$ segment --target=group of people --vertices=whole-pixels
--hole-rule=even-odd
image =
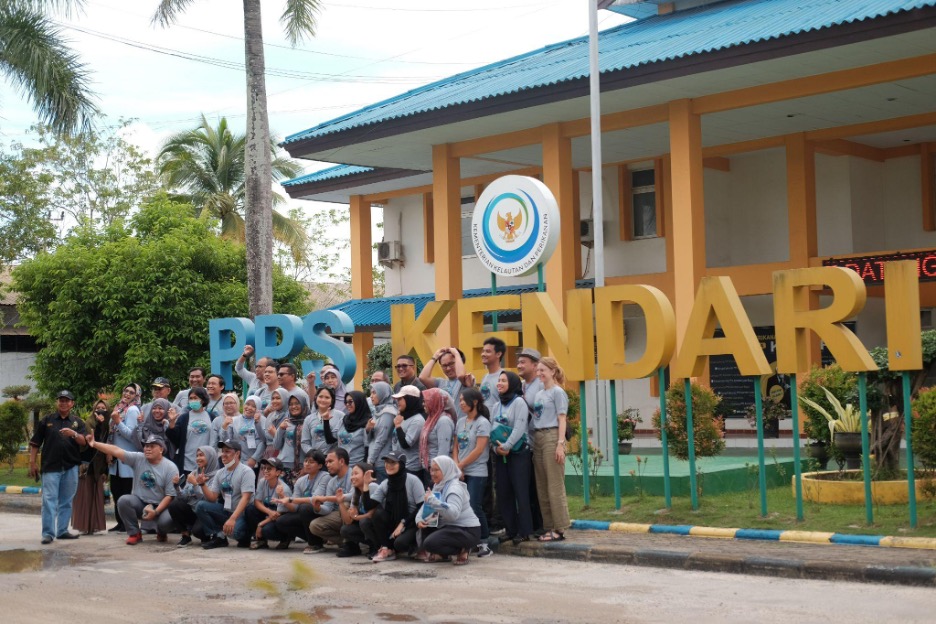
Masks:
[[[325,552],[327,543],[336,544],[339,558],[365,554],[374,562],[389,561],[402,554],[424,561],[450,560],[464,565],[472,554],[488,556],[491,533],[501,533],[500,541],[561,541],[570,523],[565,496],[564,473],[568,402],[562,370],[555,360],[529,348],[517,352],[517,373],[502,368],[507,345],[495,336],[485,340],[480,358],[487,373],[479,380],[465,370],[465,356],[454,346],[437,351],[417,376],[415,359],[400,355],[395,364],[397,383],[392,387],[385,371],[371,375],[369,395],[345,388],[337,368],[330,364],[307,376],[304,388],[295,365],[259,358],[253,371],[246,369],[254,349],[247,347],[234,368],[245,384],[245,398],[226,390],[224,378],[197,366],[189,371],[189,385],[170,401],[171,383],[161,376],[152,381],[152,402],[141,404],[141,387],[127,384],[115,406],[99,400],[87,424],[74,415],[74,397],[66,390],[57,395],[57,411],[41,420],[31,440],[30,471],[43,476],[42,543],[79,537],[67,528],[88,534],[105,530],[104,485],[108,477],[118,523],[110,531],[127,533],[126,544],[137,545],[148,531],[165,543],[170,533],[180,533],[178,547],[189,546],[196,537],[205,549],[226,547],[232,539],[238,547],[287,549],[300,540],[306,554]],[[437,363],[445,377],[431,377]]]

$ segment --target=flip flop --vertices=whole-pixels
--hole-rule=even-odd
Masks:
[[[538,538],[538,542],[548,542],[561,541],[565,540],[564,534],[556,531],[551,531],[543,535]]]

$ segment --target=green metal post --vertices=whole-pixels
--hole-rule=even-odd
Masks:
[[[873,506],[871,480],[870,457],[870,446],[867,405],[867,386],[866,373],[860,372],[858,375],[861,431],[862,451],[862,463],[864,484],[866,519],[868,525],[873,524]]]
[[[491,295],[497,295],[497,279],[496,274],[492,272],[491,275]],[[495,310],[492,314],[492,331],[498,331],[498,314]]]
[[[587,507],[590,503],[589,465],[588,438],[588,433],[586,411],[586,405],[585,382],[581,380],[580,385],[580,451],[582,459],[583,473],[583,495],[584,503]]]
[[[791,377],[791,408],[792,426],[794,469],[794,476],[797,520],[803,522],[804,516],[802,485],[802,470],[800,452],[799,419],[797,385],[796,376],[794,373]]]
[[[665,367],[658,368],[658,377],[660,392],[660,409],[661,417],[660,421],[661,433],[662,456],[664,483],[664,489],[665,507],[671,510],[671,495],[670,472],[668,446],[666,424],[666,392],[667,388],[666,383]]]
[[[615,506],[617,510],[621,509],[620,463],[618,448],[617,414],[616,399],[616,384],[615,380],[609,380],[610,397],[611,436],[611,452],[613,456]]]
[[[686,408],[686,420],[688,444],[691,506],[694,511],[699,508],[698,500],[696,470],[696,465],[692,403],[691,382],[687,377],[684,382],[684,388]]]
[[[917,528],[917,511],[915,485],[914,464],[914,460],[912,446],[912,424],[911,385],[910,372],[905,370],[902,374],[904,413],[904,419],[906,442],[907,474],[908,480],[908,496],[911,528]]]
[[[540,292],[545,292],[544,270],[542,262],[537,265],[538,286],[537,291]]]
[[[766,467],[764,445],[763,409],[762,398],[760,388],[760,377],[753,377],[756,414],[756,426],[758,441],[759,482],[761,511],[761,517],[767,517],[767,498]]]

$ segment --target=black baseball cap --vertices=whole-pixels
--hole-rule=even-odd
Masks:
[[[406,458],[405,454],[393,451],[392,451],[381,457],[385,461],[391,461],[396,463],[405,464],[406,462]]]
[[[277,470],[282,471],[284,468],[283,462],[277,458],[263,458],[259,463],[261,466],[266,464],[272,467]]]
[[[75,400],[74,396],[70,391],[66,390],[62,390],[57,394],[56,399],[66,398],[67,399],[73,401]]]
[[[240,451],[242,450],[241,443],[237,440],[232,439],[230,440],[222,441],[218,442],[218,449],[226,447],[233,450]]]
[[[166,387],[171,387],[171,383],[167,378],[163,377],[156,377],[152,383],[152,387],[157,387],[161,388]]]

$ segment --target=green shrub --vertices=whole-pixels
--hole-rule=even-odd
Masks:
[[[912,401],[913,414],[912,427],[912,440],[914,457],[927,469],[936,468],[936,388],[927,388],[920,391],[916,399]]]
[[[15,460],[21,444],[26,441],[27,437],[28,412],[20,401],[10,400],[0,403],[0,461],[8,463],[12,473]]]
[[[837,363],[824,367],[814,367],[803,379],[799,386],[798,393],[800,397],[808,399],[823,407],[828,411],[834,414],[834,409],[822,388],[827,388],[842,404],[851,403],[857,405],[856,391],[857,387],[857,375],[843,370]],[[803,426],[805,432],[810,439],[830,445],[832,441],[828,423],[824,415],[801,401],[800,408],[806,416]]]
[[[725,448],[723,425],[723,420],[715,415],[716,409],[722,398],[706,387],[692,382],[691,387],[695,453],[697,457],[718,456]],[[685,396],[683,383],[679,382],[670,386],[666,393],[667,425],[667,439],[669,450],[678,459],[687,460],[689,456]],[[660,412],[658,408],[653,417],[653,423],[657,430],[657,438],[661,439],[660,425],[661,421]]]

